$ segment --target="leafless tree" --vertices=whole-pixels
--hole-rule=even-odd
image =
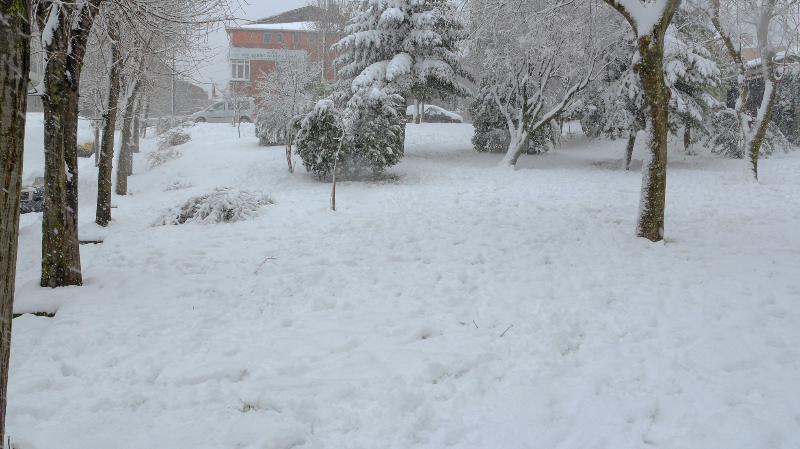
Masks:
[[[777,85],[783,78],[783,71],[778,59],[776,48],[780,46],[785,47],[783,62],[787,60],[789,49],[798,44],[795,38],[799,20],[796,0],[708,0],[708,2],[698,2],[707,12],[725,47],[734,65],[737,79],[738,97],[735,108],[740,127],[742,152],[748,163],[748,179],[758,181],[758,161],[760,152],[769,127],[773,107],[776,99]],[[752,46],[758,59],[754,66],[764,83],[764,90],[761,102],[752,117],[748,109],[751,93],[748,88],[748,63],[741,52],[748,43]]]
[[[276,63],[275,69],[266,75],[262,75],[257,83],[261,105],[257,127],[257,134],[274,132],[274,128],[282,128],[285,140],[287,161],[289,172],[293,172],[293,166],[291,158],[293,139],[294,141],[293,121],[298,115],[309,112],[321,95],[322,91],[319,75],[322,64],[309,61],[304,58]]]

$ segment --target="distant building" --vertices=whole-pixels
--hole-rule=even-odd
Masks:
[[[257,93],[256,85],[260,77],[270,73],[274,70],[276,62],[298,58],[307,58],[311,61],[322,63],[325,80],[333,80],[335,73],[332,64],[333,57],[329,49],[344,36],[340,33],[325,32],[320,25],[324,20],[324,10],[314,6],[307,6],[256,21],[251,24],[226,28],[230,38],[229,58],[231,70],[230,86],[240,93],[254,97]]]

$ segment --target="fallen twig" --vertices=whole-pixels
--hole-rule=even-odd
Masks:
[[[513,327],[513,324],[507,328],[500,336],[501,337],[503,337],[506,332],[512,327]]]
[[[257,274],[258,271],[265,262],[266,264],[266,261],[271,260],[273,261],[277,259],[276,257],[271,256],[267,258],[266,258],[257,268],[254,272],[254,274]]]
[[[476,328],[478,328],[477,324],[475,322],[473,318],[473,324],[474,324]]]

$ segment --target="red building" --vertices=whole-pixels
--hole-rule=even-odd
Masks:
[[[332,80],[335,74],[332,63],[331,46],[341,39],[342,34],[323,31],[322,10],[313,6],[308,6],[256,21],[252,24],[227,28],[230,40],[229,60],[231,67],[230,85],[239,93],[254,97],[257,93],[256,86],[260,77],[274,70],[276,62],[298,58],[307,58],[311,61],[322,62],[325,79]]]

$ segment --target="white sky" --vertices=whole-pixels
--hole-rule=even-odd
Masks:
[[[187,80],[202,87],[210,94],[212,79],[218,86],[224,86],[230,78],[230,68],[227,61],[227,51],[229,44],[226,32],[222,29],[209,36],[209,45],[214,48],[213,54],[208,56],[212,58],[212,62],[200,70],[195,80]],[[293,9],[302,7],[306,5],[306,0],[241,0],[241,10],[236,12],[235,17],[247,20],[255,20]]]

